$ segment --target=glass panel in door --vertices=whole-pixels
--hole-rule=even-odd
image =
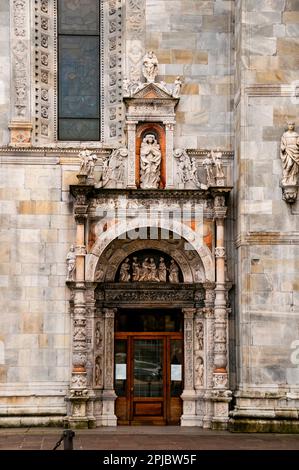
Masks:
[[[133,384],[134,382],[133,391],[134,397],[146,397],[150,398],[159,397],[163,397],[163,339],[134,339],[134,346],[133,369]]]

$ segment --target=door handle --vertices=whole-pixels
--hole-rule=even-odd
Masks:
[[[131,387],[130,391],[133,392],[134,391],[134,387]]]

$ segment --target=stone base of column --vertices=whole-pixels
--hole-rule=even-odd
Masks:
[[[114,391],[115,390],[103,390],[102,397],[102,415],[97,417],[96,422],[97,426],[117,426],[117,418],[115,414],[115,405],[116,395]]]
[[[181,421],[180,419],[181,426],[190,426],[188,427],[195,426],[201,426],[202,422],[202,418],[201,417],[196,415],[196,401],[197,397],[195,391],[189,390],[191,391],[184,391],[181,397],[183,401],[183,414],[181,417]]]
[[[70,404],[70,415],[64,419],[64,424],[67,428],[84,429],[89,427],[89,419],[86,413],[87,410],[88,392],[87,390],[77,390],[71,391],[71,395],[67,399]]]
[[[229,416],[229,403],[231,400],[231,392],[227,390],[223,391],[215,391],[219,397],[215,396],[213,400],[214,404],[214,410],[213,417],[211,423],[211,428],[214,430],[225,430],[228,428]]]
[[[9,145],[13,147],[30,147],[32,146],[31,137],[32,128],[33,128],[32,124],[29,122],[16,121],[12,121],[8,126],[10,130],[10,143]]]

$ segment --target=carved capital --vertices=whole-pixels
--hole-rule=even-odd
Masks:
[[[184,318],[189,319],[193,319],[193,318],[196,313],[196,308],[183,308],[182,311],[184,315]]]
[[[15,147],[31,147],[31,142],[32,124],[27,122],[22,122],[14,121],[9,124],[10,134],[10,146]]]
[[[117,309],[115,308],[105,308],[103,309],[104,317],[107,318],[114,318],[115,314],[117,313]]]

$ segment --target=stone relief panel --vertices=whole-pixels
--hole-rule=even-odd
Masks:
[[[126,56],[127,60],[126,67],[126,77],[131,81],[136,83],[140,82],[142,65],[142,61],[145,51],[145,0],[128,0],[126,3]]]

